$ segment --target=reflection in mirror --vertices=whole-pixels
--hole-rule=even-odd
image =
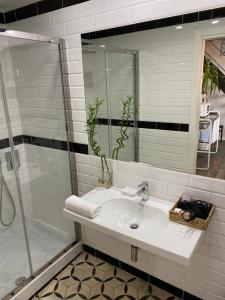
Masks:
[[[196,168],[197,174],[217,178],[225,179],[225,140],[224,142],[225,134],[224,130],[225,120],[225,74],[225,64],[224,39],[205,40],[204,59],[204,64],[202,78],[202,92],[200,106],[199,133],[198,139],[197,160]]]
[[[136,91],[136,52],[123,49],[110,48],[103,45],[97,45],[89,43],[83,43],[83,58],[84,78],[87,114],[87,118],[90,117],[90,108],[94,109],[98,100],[101,101],[96,119],[95,129],[96,133],[95,138],[102,153],[111,158],[129,161],[133,161],[137,160],[135,133],[136,128],[135,123]],[[89,153],[93,154],[93,147],[89,144]]]
[[[215,28],[225,24],[225,19],[221,18],[219,23],[214,23],[210,20],[167,27],[146,30],[85,40],[82,44],[86,105],[94,104],[98,96],[104,100],[98,116],[97,133],[98,142],[104,150],[108,157],[112,157],[113,147],[115,147],[120,128],[122,102],[128,95],[132,96],[133,102],[133,113],[128,125],[128,137],[117,159],[147,163],[157,167],[221,178],[225,175],[214,175],[210,168],[218,163],[222,165],[219,154],[223,144],[217,141],[221,137],[223,126],[222,117],[223,113],[218,107],[223,108],[222,98],[224,93],[220,85],[220,93],[217,86],[209,86],[212,79],[203,82],[207,91],[203,89],[201,99],[193,99],[194,71],[194,55],[202,49],[195,49],[195,38],[197,30]],[[209,106],[205,105],[209,102],[211,114],[215,111],[218,117],[212,123],[215,141],[209,151],[204,141],[195,144],[201,134],[201,140],[204,136],[200,126],[201,119],[207,116],[201,116],[198,130],[195,119],[200,117],[197,107],[202,102],[200,111],[207,111]],[[215,42],[211,47],[220,48],[220,57],[224,51],[224,43],[218,40],[206,42],[206,48],[208,43]],[[208,63],[213,70],[209,53],[205,57],[204,71]],[[215,78],[217,69],[221,71],[217,64],[213,75]],[[206,94],[211,87],[212,92]],[[204,96],[208,99],[203,102]],[[211,166],[206,169],[208,163]]]

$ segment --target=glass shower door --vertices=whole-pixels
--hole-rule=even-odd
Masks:
[[[2,77],[1,66],[0,64],[0,122],[1,126],[0,135],[0,255],[1,259],[0,264],[0,299],[7,295],[24,277],[30,276],[32,269],[29,259],[29,247],[27,243],[26,227],[23,212],[23,205],[20,196],[20,187],[14,169],[9,168],[9,165],[12,164],[12,160],[7,162],[6,157],[12,158],[15,154],[14,149],[14,145],[12,137],[11,126],[8,116],[8,106],[6,100],[5,85]]]
[[[2,210],[3,222],[0,223],[0,299],[21,283],[24,278],[29,278],[36,271],[45,265],[75,240],[74,224],[63,216],[63,210],[66,198],[72,194],[68,136],[67,138],[66,119],[65,102],[63,90],[61,68],[60,46],[58,42],[44,42],[19,37],[5,36],[0,35],[0,59],[2,70],[0,93],[0,115],[1,119],[0,136],[0,157],[2,164],[2,175],[0,179],[4,177],[3,206]],[[14,206],[15,202],[16,211],[14,220]],[[6,222],[8,226],[1,224]]]

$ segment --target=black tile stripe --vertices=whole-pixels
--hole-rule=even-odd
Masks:
[[[221,7],[223,8],[214,9],[213,12],[213,17],[216,18],[220,18],[224,16],[225,16],[225,7]]]
[[[183,15],[183,23],[188,23],[195,22],[199,21],[199,12],[194,12],[196,13],[192,13]]]
[[[210,19],[213,17],[213,11],[211,10],[205,10],[207,11],[203,11],[199,12],[199,21],[202,21]]]
[[[13,22],[17,21],[16,20],[16,10],[11,10],[13,11],[6,12],[4,15],[6,25],[7,24]]]
[[[23,135],[21,135],[13,137],[14,144],[15,146],[18,145],[23,144]]]
[[[9,139],[7,138],[5,139],[0,140],[0,149],[8,148],[10,146],[9,143]]]
[[[5,22],[4,14],[2,13],[0,13],[0,24],[4,24]]]
[[[38,15],[41,14],[45,13],[59,9],[63,8],[63,1],[61,0],[56,0],[52,1],[46,0],[41,1],[37,2],[37,13]]]
[[[143,22],[109,29],[92,32],[85,33],[80,36],[85,39],[93,39],[106,37],[141,31],[171,26],[193,22],[208,20],[215,18],[225,17],[225,7],[219,8],[197,12],[181,15],[160,19],[151,21]]]
[[[0,150],[3,149],[10,147],[9,139],[7,138],[0,140]],[[23,143],[23,137],[22,135],[18,135],[18,136],[13,137],[14,144],[15,146]]]
[[[157,26],[158,28],[161,27],[173,26],[174,25],[182,24],[183,20],[183,16],[181,15],[179,16],[177,16],[168,18],[164,18],[157,21]]]
[[[67,143],[66,141],[62,141],[58,140],[44,138],[26,135],[20,135],[13,137],[15,147],[17,145],[24,144],[29,144],[44,147],[49,148],[66,151],[68,150]],[[70,142],[69,144],[69,148],[70,152],[80,153],[84,154],[88,154],[88,145],[84,144]],[[4,139],[0,140],[0,150],[3,149],[10,147],[9,140],[7,137],[6,139]]]
[[[82,245],[84,251],[93,255],[97,257],[130,273],[133,275],[153,284],[154,285],[184,300],[203,300],[185,291],[159,279],[149,274],[129,265],[123,262],[119,261],[119,260],[89,246],[85,244]]]
[[[214,18],[218,18],[225,17],[225,6],[220,8],[212,9],[211,10],[199,11],[192,13],[170,17],[156,20],[138,23],[110,29],[87,33],[82,35],[82,38],[88,39],[92,39],[134,32],[151,29],[161,28],[162,27],[175,25],[183,23],[183,24],[187,23],[200,21],[207,20]],[[42,0],[30,5],[25,6],[5,13],[0,13],[0,23],[4,24],[5,23],[7,24],[19,20],[29,18],[36,15],[53,11],[62,8],[70,6],[79,4],[91,0],[56,0],[52,1],[46,0]]]
[[[158,128],[157,127],[157,123],[155,122],[138,121],[137,124],[138,128],[154,129]]]
[[[68,147],[67,146],[67,142],[58,140],[39,137],[32,136],[28,135],[20,135],[13,137],[14,145],[19,145],[24,143],[43,147],[67,151]],[[189,124],[169,123],[157,122],[141,121],[137,121],[137,128],[154,129],[163,130],[176,131],[189,132]],[[82,144],[78,143],[70,142],[69,147],[70,152],[80,153],[84,154],[88,154],[88,144]],[[0,140],[0,150],[7,148],[10,146],[8,137],[4,139]],[[111,126],[120,126],[121,120],[115,119],[111,119]],[[100,118],[97,120],[99,124],[104,125],[108,125],[108,119]],[[135,122],[129,121],[128,127],[133,127]]]
[[[71,6],[74,5],[82,3],[87,1],[89,0],[63,0],[63,7]]]
[[[50,12],[55,10],[74,5],[89,1],[91,0],[53,0],[41,0],[43,1],[38,1],[32,4],[18,8],[14,10],[9,11],[5,13],[0,13],[0,24],[6,24],[10,23],[24,19],[39,15],[41,14]]]
[[[162,130],[177,131],[188,132],[189,130],[189,124],[173,123],[162,122],[142,121],[137,121],[137,128],[154,129]],[[109,119],[105,118],[98,118],[97,120],[97,124],[102,125],[108,125],[109,123]],[[114,126],[120,126],[120,124],[121,120],[117,119],[111,119],[111,125]],[[134,121],[129,121],[128,123],[128,127],[134,127]]]
[[[15,16],[17,21],[31,17],[36,16],[37,14],[37,6],[35,2],[34,4],[28,5],[24,7],[16,9],[16,16]]]

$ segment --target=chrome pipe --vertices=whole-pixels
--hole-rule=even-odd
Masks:
[[[138,250],[139,248],[133,245],[131,245],[131,262],[137,262],[138,260]]]

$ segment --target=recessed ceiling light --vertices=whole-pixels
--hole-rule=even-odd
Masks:
[[[101,48],[105,48],[106,46],[107,45],[102,45],[104,44],[100,45]]]
[[[181,25],[177,25],[176,28],[178,30],[182,29],[184,27]]]
[[[221,21],[217,19],[213,20],[210,22],[213,24],[217,24]]]

